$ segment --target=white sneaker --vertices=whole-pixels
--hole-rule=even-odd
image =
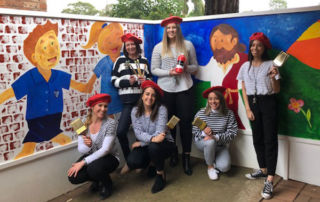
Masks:
[[[209,170],[208,168],[208,175],[210,180],[217,180],[218,179],[218,175],[216,170],[214,168],[210,168]]]
[[[273,182],[271,182],[267,180],[265,180],[264,185],[264,187],[261,193],[261,196],[265,199],[270,199],[272,197],[273,189]]]

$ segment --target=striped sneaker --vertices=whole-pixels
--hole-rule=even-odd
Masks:
[[[272,197],[273,187],[273,183],[271,181],[265,180],[264,185],[264,187],[261,193],[261,196],[265,199],[270,199]]]
[[[263,177],[267,177],[267,174],[264,174],[262,170],[260,169],[252,173],[245,174],[245,177],[251,180]]]

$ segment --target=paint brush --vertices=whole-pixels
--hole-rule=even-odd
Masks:
[[[174,129],[174,128],[180,120],[179,118],[174,115],[173,115],[166,125],[168,125],[166,126],[170,129]]]
[[[192,123],[192,125],[196,126],[197,127],[201,130],[204,130],[207,126],[206,122],[202,120],[198,117],[196,117]]]
[[[142,74],[141,70],[140,65],[138,58],[136,61],[135,59],[135,62],[137,69],[139,77],[143,76],[142,75]]]
[[[75,132],[79,135],[81,135],[81,133],[82,133],[86,130],[87,130],[86,126],[84,124],[80,119],[79,117],[78,119],[77,119],[70,123],[70,124]]]
[[[138,78],[138,73],[136,71],[132,66],[129,61],[126,61],[125,64],[126,67],[129,68]]]
[[[273,61],[273,65],[277,67],[280,67],[285,63],[289,56],[286,52],[282,51],[276,56],[276,57]]]

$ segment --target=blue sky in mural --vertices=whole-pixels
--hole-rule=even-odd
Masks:
[[[248,39],[251,34],[255,32],[264,32],[269,37],[274,49],[287,50],[308,27],[320,19],[320,11],[316,11],[312,12],[280,14],[244,17],[219,19],[215,19],[182,23],[182,31],[186,39],[192,41],[196,49],[198,61],[201,66],[206,65],[209,61],[213,54],[210,47],[209,39],[212,28],[222,23],[229,24],[238,31],[241,43],[244,43],[248,48]],[[153,46],[162,40],[163,29],[158,25],[144,25],[145,37],[147,41],[155,43],[145,43],[145,56],[151,61],[151,57]]]

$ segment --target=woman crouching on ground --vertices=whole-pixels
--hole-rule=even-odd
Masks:
[[[115,145],[115,129],[116,125],[115,120],[106,116],[109,103],[112,101],[108,94],[98,94],[89,98],[86,104],[90,109],[85,123],[87,130],[78,136],[78,150],[83,156],[75,163],[72,166],[68,171],[68,175],[69,181],[73,184],[79,184],[87,181],[91,181],[93,182],[90,188],[91,191],[100,191],[101,198],[104,199],[110,196],[112,192],[112,181],[109,175],[112,172],[119,166],[119,153]]]
[[[209,99],[206,107],[197,112],[194,118],[199,118],[208,125],[201,131],[197,126],[193,126],[193,133],[196,147],[200,150],[204,152],[204,156],[206,163],[208,167],[208,173],[209,179],[214,180],[218,180],[218,172],[226,172],[230,169],[231,165],[231,161],[229,149],[229,144],[234,138],[237,134],[238,129],[236,120],[234,115],[232,111],[227,108],[223,95],[225,88],[221,86],[215,86],[208,89],[203,92],[203,97]]]
[[[127,161],[129,168],[132,169],[146,168],[150,162],[156,167],[156,178],[151,190],[152,194],[160,191],[166,186],[166,176],[164,170],[165,159],[168,158],[175,149],[174,141],[166,125],[168,118],[168,113],[166,107],[161,104],[161,97],[163,96],[163,92],[157,84],[149,80],[145,80],[141,85],[143,92],[141,97],[138,102],[137,106],[133,108],[131,114],[132,124],[137,141],[133,143],[132,147],[133,149],[129,155]]]

